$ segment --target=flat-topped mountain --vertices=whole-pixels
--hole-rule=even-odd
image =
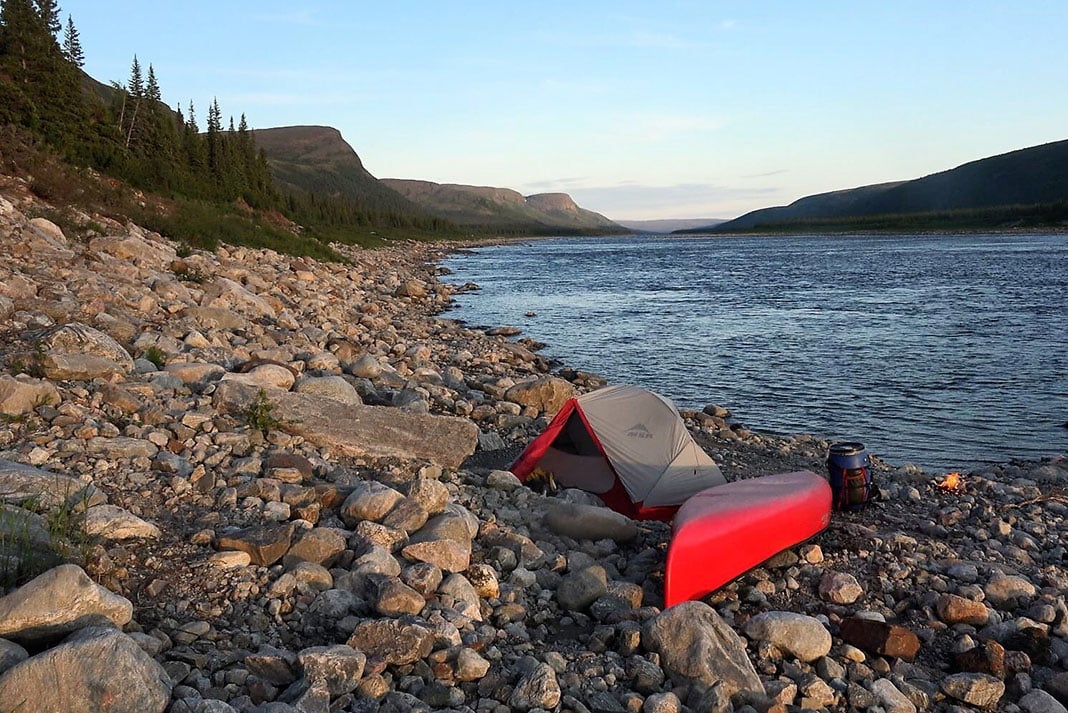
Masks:
[[[1019,150],[970,162],[955,168],[913,180],[878,184],[808,196],[785,206],[757,210],[717,226],[705,228],[718,231],[801,226],[808,222],[824,219],[846,222],[850,219],[869,220],[875,216],[915,216],[958,213],[965,219],[969,214],[992,227],[1024,223],[1033,220],[1047,224],[1068,218],[1068,144],[1066,140]],[[1046,206],[1041,210],[1026,210],[1027,206]]]
[[[508,188],[444,185],[415,180],[378,179],[367,170],[356,152],[335,128],[323,126],[296,126],[255,130],[256,144],[264,150],[275,181],[283,189],[344,199],[362,207],[399,214],[434,215],[466,228],[530,235],[562,233],[566,234],[628,232],[603,216],[581,208],[566,194],[544,194],[528,197]]]
[[[265,152],[274,180],[283,189],[342,198],[373,209],[406,213],[423,213],[424,211],[384,185],[364,167],[359,156],[335,128],[324,126],[296,126],[254,130],[253,134],[257,145]]]
[[[462,225],[477,226],[513,232],[521,232],[532,228],[540,233],[624,233],[628,230],[600,214],[581,208],[566,193],[548,193],[525,196],[511,189],[453,184],[440,184],[427,181],[404,179],[382,179],[384,184],[424,208]]]

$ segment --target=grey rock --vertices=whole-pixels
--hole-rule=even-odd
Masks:
[[[819,586],[819,594],[824,600],[839,604],[851,604],[855,602],[864,594],[864,590],[852,574],[829,571],[822,576]]]
[[[1047,692],[1039,689],[1036,689],[1029,692],[1020,699],[1016,704],[1026,713],[1068,713],[1068,709]]]
[[[832,639],[830,633],[818,619],[802,614],[780,611],[758,613],[745,624],[745,634],[750,638],[771,643],[780,651],[806,663],[815,661],[831,652]]]
[[[458,467],[475,450],[478,428],[471,420],[452,417],[406,413],[386,407],[358,406],[312,395],[286,392],[272,395],[282,422],[280,428],[290,434],[304,437],[307,441],[346,456],[396,457],[427,460],[452,468]],[[257,398],[257,390],[251,386],[231,381],[220,382],[214,394],[216,408],[231,413],[242,413]]]
[[[708,686],[721,680],[729,696],[742,690],[763,693],[763,685],[747,655],[745,643],[723,620],[715,610],[701,602],[689,601],[669,608],[644,624],[641,641],[650,650],[660,654],[662,667],[673,678],[695,681]]]
[[[36,408],[41,405],[57,406],[60,402],[60,395],[55,386],[49,381],[36,379],[21,374],[14,377],[7,375],[0,376],[0,414],[11,416],[18,416],[32,412]]]
[[[890,679],[880,678],[872,682],[872,691],[881,706],[889,713],[916,713],[917,709],[904,693],[897,688]]]
[[[163,669],[128,636],[112,628],[89,627],[71,636],[61,644],[29,659],[0,675],[0,701],[13,710],[50,712],[83,711],[93,713],[162,713],[170,700],[172,683]]]
[[[306,375],[299,378],[293,386],[293,391],[332,399],[349,405],[363,406],[363,400],[352,385],[340,376],[323,376],[319,377]]]
[[[505,400],[532,407],[549,414],[554,414],[571,398],[575,397],[575,388],[571,383],[559,377],[547,376],[519,383],[507,389],[504,395]]]
[[[26,649],[12,641],[4,639],[0,639],[0,674],[29,658],[29,655]]]
[[[446,572],[462,572],[467,569],[470,564],[471,554],[471,544],[467,541],[457,541],[448,539],[415,542],[402,547],[401,554],[407,559],[431,564]]]
[[[106,589],[92,581],[80,567],[68,564],[53,568],[0,599],[0,636],[20,643],[37,642],[57,638],[90,625],[106,622],[118,627],[124,626],[132,619],[133,607],[129,600]]]
[[[517,682],[508,700],[509,707],[518,711],[528,711],[534,709],[553,710],[560,701],[561,690],[554,671],[547,663],[538,663],[533,669],[521,677]]]
[[[1003,608],[1011,605],[1019,599],[1029,599],[1035,595],[1037,588],[1027,579],[1019,576],[1011,575],[996,574],[982,587],[987,601],[997,608]]]
[[[108,335],[90,326],[77,322],[72,322],[47,329],[37,336],[37,343],[46,353],[45,358],[62,355],[84,355],[96,357],[110,362],[116,365],[121,373],[128,373],[133,370],[133,359],[125,348]]]
[[[75,478],[59,473],[52,472],[21,463],[0,459],[0,501],[19,502],[33,499],[38,501],[45,509],[51,509],[66,502],[85,488],[85,484]]]
[[[107,540],[120,540],[136,538],[147,539],[158,539],[161,535],[161,531],[157,526],[144,520],[117,506],[105,504],[91,507],[85,513],[84,529],[88,534]]]
[[[569,574],[562,579],[557,588],[556,598],[562,608],[571,611],[582,611],[586,609],[595,601],[607,592],[607,576],[604,567],[597,565],[593,565]]]
[[[983,708],[994,707],[1005,693],[1005,683],[994,676],[978,673],[958,673],[944,677],[940,683],[940,689],[949,697]]]
[[[623,515],[607,508],[563,502],[552,502],[545,518],[545,522],[549,529],[557,534],[579,540],[596,540],[610,539],[621,543],[628,542],[636,538],[639,532],[635,522]]]
[[[401,665],[412,663],[429,655],[434,643],[434,634],[425,624],[412,617],[403,617],[398,619],[388,619],[366,620],[357,625],[347,642],[349,646],[362,652],[367,655],[380,658],[388,664]]]
[[[351,526],[362,520],[380,521],[405,497],[400,492],[384,484],[374,481],[359,481],[355,486],[338,511],[345,523]]]
[[[299,652],[298,657],[305,680],[315,686],[325,687],[331,697],[336,697],[355,690],[363,673],[367,656],[347,645],[334,645],[307,648]]]

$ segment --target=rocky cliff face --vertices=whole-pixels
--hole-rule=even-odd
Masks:
[[[534,207],[547,212],[576,213],[579,211],[579,207],[567,193],[544,193],[531,195],[526,198],[527,202]]]

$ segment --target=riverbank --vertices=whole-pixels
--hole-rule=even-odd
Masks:
[[[1004,710],[1046,711],[1068,697],[1068,581],[1063,573],[1067,466],[1063,460],[1003,465],[964,475],[960,491],[940,489],[941,474],[875,463],[885,499],[862,513],[837,514],[826,532],[700,602],[660,611],[667,525],[622,521],[580,493],[544,498],[498,469],[545,425],[565,394],[598,387],[603,379],[548,362],[530,341],[486,334],[447,317],[456,288],[438,279],[441,246],[405,244],[374,252],[348,250],[349,264],[325,264],[242,247],[187,253],[157,235],[95,216],[100,235],[82,243],[46,221],[25,218],[33,206],[3,198],[0,202],[0,331],[4,334],[0,380],[0,494],[4,499],[4,572],[14,578],[0,604],[0,708],[15,700],[20,713],[96,705],[134,711],[625,711],[942,709],[981,704]],[[723,419],[691,410],[686,424],[731,480],[803,468],[823,472],[827,443],[814,437],[774,438],[733,428]],[[62,544],[82,568],[54,568],[21,589],[13,589]],[[547,515],[566,509],[582,530],[560,535]]]

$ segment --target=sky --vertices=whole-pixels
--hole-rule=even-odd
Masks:
[[[510,188],[524,193],[567,192],[583,207],[617,220],[734,217],[758,208],[786,204],[806,195],[928,175],[988,156],[1068,138],[1068,3],[1061,0],[770,1],[486,0],[245,1],[60,0],[61,18],[72,17],[86,55],[85,71],[102,82],[127,82],[134,54],[146,71],[151,63],[166,102],[185,111],[192,101],[202,130],[210,103],[217,98],[225,122],[244,113],[252,129],[305,124],[337,127],[374,176]]]

